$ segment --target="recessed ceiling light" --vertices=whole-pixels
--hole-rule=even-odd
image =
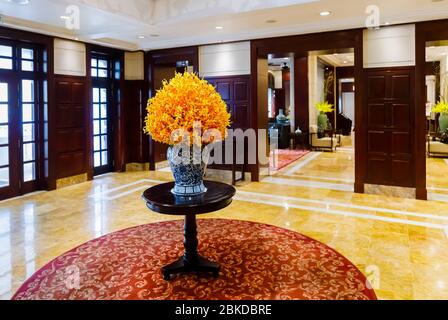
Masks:
[[[145,39],[145,36],[143,35],[139,35],[138,38],[141,39]]]
[[[344,64],[347,64],[349,62],[347,61],[343,61]]]
[[[335,56],[340,55],[337,53],[332,54]]]
[[[320,15],[323,16],[327,16],[331,15],[331,12],[329,11],[324,11],[320,12]]]
[[[9,2],[15,4],[24,5],[29,4],[30,1],[28,0],[6,0],[6,2]]]
[[[70,18],[69,16],[60,16],[60,19],[67,20],[71,19]]]
[[[388,25],[390,25],[390,22],[385,22],[386,27]]]
[[[222,26],[217,26],[215,27],[217,30],[221,30],[225,28]]]

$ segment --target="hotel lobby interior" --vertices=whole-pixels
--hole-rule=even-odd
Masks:
[[[118,0],[0,0],[0,300],[448,300],[448,0],[377,0],[375,5],[366,0],[284,0],[280,1]]]

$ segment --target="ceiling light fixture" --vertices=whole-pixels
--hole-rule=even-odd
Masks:
[[[225,28],[222,26],[216,26],[215,28],[218,30],[222,30]]]
[[[385,22],[386,27],[387,26],[390,25],[390,22]]]
[[[6,0],[6,2],[7,2],[20,5],[25,5],[29,4],[30,1],[28,0]]]
[[[331,11],[322,11],[321,13],[320,11],[320,16],[327,16],[331,15]]]
[[[60,19],[64,20],[68,20],[71,18],[68,16],[60,16]]]
[[[143,35],[139,35],[138,38],[141,39],[145,39],[145,36]]]
[[[347,64],[349,62],[347,61],[343,61],[344,64]]]

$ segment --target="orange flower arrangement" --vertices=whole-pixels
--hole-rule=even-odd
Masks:
[[[155,96],[148,101],[144,132],[148,134],[156,141],[171,145],[180,141],[172,141],[172,133],[181,130],[190,134],[190,143],[194,142],[198,144],[198,139],[204,143],[209,143],[217,140],[201,138],[206,131],[214,129],[220,132],[222,138],[227,137],[227,129],[230,124],[230,115],[227,111],[227,106],[213,86],[206,81],[201,79],[195,74],[186,72],[182,74],[178,73],[168,82],[164,80],[162,89],[158,90]],[[200,133],[194,130],[194,125],[199,122],[201,126],[200,137],[196,136]]]

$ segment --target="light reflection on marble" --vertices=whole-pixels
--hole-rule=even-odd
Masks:
[[[296,231],[327,244],[344,255],[366,274],[368,266],[377,266],[381,273],[380,288],[376,290],[380,299],[448,299],[448,238],[441,230],[391,222],[357,218],[356,214],[367,213],[373,217],[394,217],[406,220],[448,225],[448,221],[394,214],[381,210],[390,209],[448,217],[448,204],[395,198],[377,195],[363,195],[342,191],[293,186],[285,186],[266,183],[247,183],[237,188],[241,192],[246,192],[251,202],[237,200],[229,207],[219,212],[206,215],[200,218],[222,218],[248,220],[275,225]],[[137,225],[181,218],[150,213],[141,199],[142,190],[147,184],[135,183],[143,179],[167,181],[172,179],[169,172],[130,172],[102,176],[92,182],[88,182],[58,190],[0,203],[0,298],[8,300],[26,278],[49,261],[69,250],[87,241],[108,233]],[[350,152],[337,153],[325,153],[302,168],[288,180],[305,173],[309,176],[352,179],[352,171],[350,167]],[[356,208],[341,207],[348,215],[330,215],[324,211],[334,209],[334,202],[371,207],[362,212]],[[291,207],[296,204],[306,204],[292,198],[317,200],[322,203],[310,204],[321,211],[313,211]],[[275,196],[292,197],[288,200],[282,199],[277,206],[256,202],[267,198],[256,193]],[[107,200],[103,195],[111,191],[112,200]],[[277,174],[282,177],[282,173],[288,171],[290,167]]]

